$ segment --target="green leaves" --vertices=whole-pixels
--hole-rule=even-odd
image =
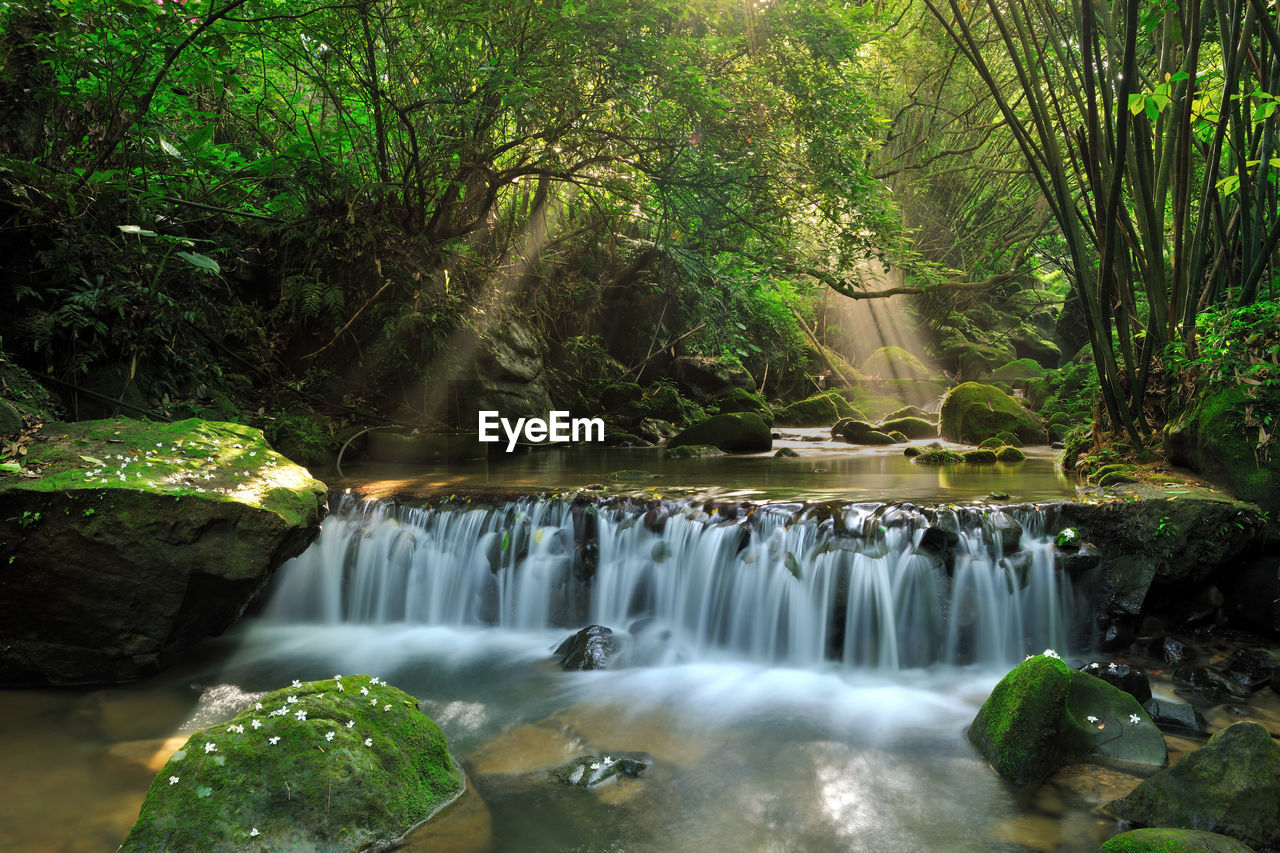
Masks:
[[[193,252],[180,251],[175,254],[198,269],[215,274],[219,274],[221,270],[220,266],[217,262],[205,255]]]

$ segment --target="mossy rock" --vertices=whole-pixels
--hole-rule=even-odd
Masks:
[[[1022,447],[1024,443],[1017,434],[1007,431],[1002,431],[995,436],[1002,444],[1013,447]]]
[[[1030,358],[1021,358],[1007,363],[993,371],[988,377],[988,381],[993,382],[997,381],[1011,383],[1019,383],[1031,379],[1045,377],[1046,369]]]
[[[902,407],[903,401],[896,397],[884,394],[859,386],[834,390],[845,400],[861,415],[862,419],[875,420],[882,419],[889,413]]]
[[[893,439],[894,443],[905,443],[910,440],[908,436],[901,432],[895,430],[886,433],[889,437]]]
[[[1062,354],[1060,348],[1056,344],[1041,337],[1031,329],[1024,328],[1012,335],[1011,339],[1015,352],[1019,356],[1019,360],[1030,360],[1046,368],[1055,368],[1061,359]]]
[[[626,469],[617,471],[608,475],[608,479],[623,481],[643,481],[657,478],[659,475],[646,471],[638,469]]]
[[[231,720],[195,732],[167,762],[149,788],[138,819],[121,848],[122,853],[280,851],[302,850],[351,853],[392,843],[463,792],[463,775],[449,754],[443,732],[420,711],[415,698],[379,680],[361,675],[305,683],[272,692]]]
[[[876,428],[883,432],[900,432],[913,439],[938,436],[938,429],[937,425],[923,418],[906,416],[894,419],[882,421]]]
[[[1095,471],[1091,478],[1098,486],[1108,487],[1137,481],[1136,474],[1137,470],[1136,466],[1127,464],[1111,464],[1102,466]]]
[[[711,445],[678,445],[664,449],[664,458],[671,459],[681,459],[719,456],[723,456],[725,452]]]
[[[946,465],[959,463],[964,461],[964,457],[959,453],[945,449],[938,448],[936,449],[930,449],[920,453],[914,459],[915,463],[930,465]]]
[[[1203,392],[1185,412],[1165,428],[1164,449],[1171,462],[1186,466],[1208,477],[1218,480],[1236,497],[1257,503],[1274,514],[1280,511],[1280,453],[1273,449],[1268,458],[1257,450],[1258,426],[1246,426],[1246,410],[1252,406],[1254,411],[1280,408],[1280,392],[1268,390],[1259,391],[1259,399],[1248,398],[1239,386]]]
[[[684,430],[670,440],[669,446],[690,445],[711,445],[727,452],[757,452],[771,450],[772,438],[770,429],[759,416],[752,413],[731,413],[717,415]]]
[[[1201,748],[1183,758],[1179,763],[1144,780],[1125,798],[1111,802],[1104,809],[1107,814],[1140,826],[1190,826],[1231,836],[1257,848],[1280,848],[1280,749],[1265,727],[1255,722],[1238,722],[1219,731]]]
[[[24,427],[23,417],[16,407],[4,399],[0,397],[0,436],[12,435],[20,432]]]
[[[893,444],[898,442],[892,435],[876,430],[872,430],[862,435],[862,437],[854,443],[877,446]],[[902,441],[907,441],[906,437],[902,436]]]
[[[924,449],[918,446],[911,445],[905,448],[903,452],[905,457],[912,458],[917,457],[923,453]]]
[[[645,388],[640,397],[618,408],[618,415],[637,421],[645,419],[658,419],[680,424],[692,422],[705,417],[705,412],[701,405],[680,395],[679,391],[672,385],[665,382],[654,382]]]
[[[990,449],[997,449],[1005,444],[998,438],[993,437],[984,440],[979,444],[979,448]]]
[[[1064,764],[1083,757],[1095,755],[1133,764],[1161,767],[1168,762],[1164,738],[1134,697],[1084,672],[1072,670],[1057,657],[1046,654],[1032,656],[1008,673],[995,687],[968,730],[969,738],[1000,775],[1019,785],[1040,781]]]
[[[937,415],[932,415],[915,405],[907,405],[888,414],[883,420],[890,421],[902,418],[917,418],[928,421],[932,420]]]
[[[644,446],[646,442],[633,433],[621,430],[607,430],[604,436],[604,445],[611,447],[637,447]]]
[[[886,433],[878,429],[867,422],[850,418],[841,419],[833,429],[833,436],[853,444],[876,445],[885,445],[895,443],[894,439]]]
[[[997,367],[1011,361],[1016,356],[1013,347],[1007,344],[982,344],[960,339],[952,338],[942,344],[942,350],[945,358],[953,372],[958,374],[963,380],[974,380],[988,374]]]
[[[874,351],[861,365],[861,371],[868,376],[886,379],[927,379],[938,374],[916,356],[900,346],[883,346]]]
[[[824,392],[774,410],[775,423],[791,426],[823,426],[834,423],[843,417],[862,419],[863,415],[854,408],[846,399],[836,392]]]
[[[943,402],[940,417],[940,430],[943,437],[956,442],[976,443],[993,436],[998,437],[1004,432],[1009,432],[1026,442],[1044,442],[1044,432],[1038,417],[1022,408],[1017,401],[995,388],[975,382],[966,382],[952,389]]]
[[[994,450],[984,448],[965,451],[962,455],[964,461],[973,464],[994,464],[997,460],[997,456]]]
[[[121,419],[47,424],[25,458],[26,469],[39,477],[0,474],[0,565],[5,568],[4,594],[0,596],[0,683],[71,684],[129,681],[171,666],[202,638],[226,630],[283,561],[303,551],[317,533],[326,508],[327,487],[268,446],[261,431],[247,426],[190,419],[170,424]]]
[[[631,402],[639,399],[643,393],[641,386],[635,382],[623,381],[604,382],[597,387],[596,396],[601,407],[606,411],[613,411]]]
[[[1017,462],[1024,461],[1026,457],[1024,452],[1018,448],[1006,445],[1000,447],[995,451],[997,460],[1001,462]]]
[[[1197,830],[1160,827],[1132,830],[1114,836],[1102,845],[1101,849],[1110,853],[1255,853],[1252,848],[1228,836]]]
[[[772,425],[775,417],[772,410],[762,397],[755,393],[741,388],[734,388],[726,393],[716,397],[706,405],[717,409],[720,414],[729,413],[750,412],[756,414],[768,425]]]

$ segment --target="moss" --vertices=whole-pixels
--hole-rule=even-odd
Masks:
[[[922,418],[908,416],[882,421],[877,427],[881,432],[900,432],[913,439],[918,438],[932,437],[938,435],[938,427],[934,423]]]
[[[993,371],[988,377],[988,381],[998,381],[1014,383],[1031,379],[1045,377],[1046,369],[1030,358],[1022,358],[1007,363]]]
[[[40,478],[0,477],[0,490],[21,489],[29,491],[68,492],[83,490],[110,492],[119,490],[239,503],[273,512],[290,525],[299,525],[315,514],[316,501],[324,502],[325,486],[268,446],[261,430],[238,424],[191,419],[170,423],[138,421],[122,418],[45,425],[42,442],[34,442],[26,458],[26,469],[40,471]]]
[[[912,446],[905,447],[903,452],[905,457],[912,458],[917,457],[923,453],[924,449],[918,446]]]
[[[1280,511],[1280,453],[1274,449],[1275,442],[1260,448],[1258,444],[1259,433],[1257,425],[1247,425],[1246,412],[1251,412],[1255,423],[1269,411],[1280,411],[1280,394],[1270,389],[1261,390],[1257,399],[1246,396],[1238,385],[1222,389],[1212,389],[1202,393],[1191,409],[1165,429],[1164,446],[1172,462],[1189,466],[1205,475],[1219,480],[1238,498],[1256,502],[1273,511]]]
[[[1025,454],[1020,449],[1010,446],[1003,446],[995,451],[997,460],[1001,462],[1017,462],[1025,460]]]
[[[643,392],[639,384],[627,381],[612,381],[600,383],[596,388],[596,397],[605,411],[613,411],[626,404],[640,398]]]
[[[830,391],[792,403],[775,411],[775,422],[791,426],[826,426],[846,417],[862,419],[863,415],[838,393]]]
[[[708,409],[715,408],[718,413],[727,413],[750,412],[756,414],[768,425],[772,425],[775,417],[772,410],[762,397],[755,393],[741,388],[734,388],[723,394],[718,396],[708,405]]]
[[[645,388],[640,398],[621,406],[618,411],[622,416],[637,420],[653,418],[669,421],[678,424],[692,423],[705,418],[706,412],[699,404],[682,397],[674,385],[664,382],[654,382]]]
[[[963,453],[962,456],[965,462],[977,464],[994,464],[997,460],[997,456],[994,450],[988,449],[975,449]]]
[[[996,685],[968,730],[969,737],[1000,774],[1017,784],[1025,784],[1044,778],[1057,767],[1056,725],[1047,725],[1046,721],[1056,722],[1070,686],[1071,670],[1059,659],[1043,655],[1035,655],[1013,669]]]
[[[946,449],[932,449],[919,453],[914,460],[916,463],[929,465],[940,465],[955,464],[964,461],[964,457],[960,454]]]
[[[924,364],[919,358],[900,346],[884,346],[876,350],[862,363],[861,370],[865,375],[886,379],[926,379],[937,373]]]
[[[887,415],[884,420],[889,421],[901,418],[919,418],[925,420],[930,420],[930,414],[924,410],[914,405],[907,405],[892,412]]]
[[[711,445],[727,452],[751,452],[766,451],[772,448],[772,439],[769,427],[755,413],[732,413],[716,415],[684,430],[669,441],[669,446],[690,445]]]
[[[180,850],[223,851],[306,849],[321,851],[356,851],[393,841],[457,796],[463,788],[462,776],[448,752],[443,732],[419,710],[416,700],[399,689],[362,675],[337,679],[312,682],[266,694],[259,703],[230,720],[196,732],[167,763],[150,786],[139,817],[121,849],[125,853]]]
[[[896,397],[883,394],[861,387],[851,387],[834,391],[842,397],[858,412],[867,419],[880,419],[885,417],[888,413],[897,410],[904,402]]]
[[[1100,466],[1092,475],[1090,479],[1101,486],[1107,487],[1137,481],[1136,475],[1137,469],[1134,465],[1117,463]]]
[[[1101,849],[1110,853],[1253,853],[1252,848],[1237,840],[1223,835],[1196,830],[1165,827],[1132,830],[1115,836],[1103,844]]]
[[[723,451],[716,447],[708,445],[679,445],[664,449],[664,458],[671,459],[681,459],[724,455]]]
[[[979,444],[979,448],[983,448],[996,449],[1003,446],[1003,442],[998,438],[993,437],[984,440]]]
[[[905,443],[910,440],[906,434],[895,430],[885,433],[896,443]]]
[[[1043,441],[1044,433],[1037,417],[1021,407],[1017,401],[995,388],[975,382],[966,382],[950,391],[942,404],[940,426],[941,434],[950,441],[977,442],[992,436],[1000,437],[1000,433],[1009,432],[1027,441]]]
[[[995,436],[1002,444],[1014,447],[1023,447],[1023,442],[1016,433],[1006,431],[1002,431]]]

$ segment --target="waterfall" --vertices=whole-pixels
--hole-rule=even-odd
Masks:
[[[344,498],[310,549],[280,568],[264,618],[280,622],[484,626],[524,630],[576,629],[588,624],[604,624],[631,638],[659,638],[661,651],[644,662],[734,657],[789,666],[839,665],[893,670],[941,663],[1008,663],[1045,648],[1065,649],[1076,625],[1072,582],[1056,565],[1044,513],[1037,509],[926,508],[895,504],[712,506],[697,503],[621,501],[590,503],[538,498],[475,506],[455,500],[424,508]]]

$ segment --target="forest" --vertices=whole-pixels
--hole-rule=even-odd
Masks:
[[[0,719],[0,774],[16,783],[0,806],[7,850],[225,851],[314,849],[527,850],[1229,851],[1280,849],[1280,197],[1280,6],[1269,0],[0,0]]]

